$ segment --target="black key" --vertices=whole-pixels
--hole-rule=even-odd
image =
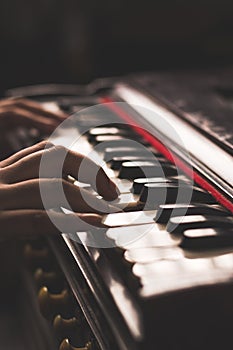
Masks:
[[[89,135],[95,136],[102,135],[117,135],[121,132],[123,132],[124,131],[117,127],[112,127],[100,126],[102,127],[97,127],[92,129],[89,131]]]
[[[102,135],[131,135],[136,137],[136,134],[128,128],[126,129],[124,125],[120,126],[116,126],[110,125],[112,126],[105,126],[97,127],[92,129],[87,133],[92,137],[94,137]]]
[[[138,145],[138,148],[136,144],[133,146],[134,145],[127,146],[123,146],[119,145],[118,147],[106,147],[104,151],[104,160],[107,161],[108,161],[114,158],[115,157],[134,156],[150,156],[151,154],[158,155],[162,155],[153,149],[149,148],[148,149]]]
[[[160,163],[164,164],[165,161],[168,164],[164,158],[158,159],[159,158],[152,155],[150,156],[143,156],[145,157],[138,155],[139,156],[134,155],[136,156],[129,156],[115,157],[111,160],[109,162],[111,169],[115,170],[119,170],[124,162],[131,161],[135,162],[142,161],[157,161]]]
[[[186,185],[190,183],[190,180],[184,176],[173,176],[173,177],[166,178],[168,177],[158,177],[146,178],[142,178],[134,179],[133,185],[131,189],[131,193],[132,192],[135,194],[140,194],[142,191],[145,184],[152,183],[158,183],[156,184],[163,183],[167,183],[182,184]]]
[[[83,119],[85,118],[80,118],[80,120],[78,119],[76,124],[74,125],[77,126],[78,130],[82,131],[80,132],[84,132],[88,129],[91,128],[96,125],[96,121],[94,117],[93,115],[93,118]]]
[[[57,102],[58,102],[59,107],[64,110],[69,111],[71,107],[76,106],[74,107],[78,107],[81,106],[82,108],[83,109],[100,103],[100,99],[101,98],[92,96],[90,97],[84,96],[80,97],[74,96],[66,96],[62,97],[59,97]]]
[[[157,162],[141,161],[137,162],[126,162],[122,163],[122,166],[119,173],[119,178],[128,179],[134,179],[142,177],[154,177],[158,176],[159,177],[169,176],[173,176],[177,175],[177,171],[176,168],[170,165],[161,165]]]
[[[147,202],[155,205],[156,206],[167,203],[175,203],[177,198],[178,190],[183,191],[183,194],[184,193],[188,192],[186,198],[190,192],[191,194],[192,188],[191,186],[185,185],[181,187],[178,183],[170,182],[166,183],[148,183],[144,185],[140,196],[140,201],[143,202]]]
[[[218,205],[201,204],[197,204],[193,203],[195,204],[168,204],[160,205],[157,211],[155,218],[155,222],[160,223],[167,223],[171,216],[173,217],[177,216],[188,215],[207,215],[228,216],[229,212],[225,210],[225,209]]]
[[[124,140],[126,141],[128,140],[123,137],[119,135],[96,135],[98,136],[94,136],[91,140],[92,143],[94,144],[98,144],[104,142],[110,142],[117,141],[121,140],[120,141]]]
[[[171,179],[163,177],[152,177],[150,178],[142,178],[134,179],[132,189],[131,187],[131,192],[133,192],[135,194],[140,194],[145,184],[151,183],[155,183],[159,184],[164,183],[168,183],[175,182]]]
[[[92,109],[86,109],[79,113],[72,115],[72,119],[76,126],[83,131],[86,131],[90,129],[95,127],[100,124],[105,123],[112,123],[116,124],[120,122],[119,118],[108,110],[104,110],[104,108],[100,108],[102,109],[95,110],[95,112],[92,111]]]
[[[126,144],[130,143],[131,144],[134,142],[136,142],[143,145],[148,145],[147,141],[139,137],[136,138],[136,140],[131,136],[133,135],[128,135],[128,138],[124,136],[118,135],[99,135],[95,137],[95,143],[110,142],[112,142],[114,145],[114,141],[116,141],[120,144],[125,142]]]
[[[93,141],[93,144],[97,144],[99,150],[104,151],[106,148],[111,147],[132,147],[135,145],[140,144],[145,146],[149,145],[146,142],[140,139],[136,141],[132,139],[128,138],[125,138],[118,135],[99,135],[101,136],[97,136]]]
[[[217,228],[203,228],[201,229],[196,229],[192,230],[192,229],[184,231],[182,240],[180,246],[185,249],[197,250],[220,249],[222,248],[229,249],[233,248],[233,229]]]
[[[181,234],[185,231],[190,229],[211,228],[233,228],[233,218],[231,217],[206,216],[200,215],[188,215],[184,216],[179,216],[170,218],[169,220],[166,228],[168,232],[176,234]]]
[[[88,136],[87,136],[90,143],[97,143],[102,142],[101,139],[102,136],[104,140],[104,141],[110,139],[110,140],[114,139],[123,138],[121,137],[132,139],[136,138],[135,137],[135,135],[131,133],[130,132],[130,131],[112,127],[107,128],[101,127],[103,128],[93,128],[88,134]],[[98,132],[99,130],[99,134]]]
[[[150,183],[144,185],[142,192],[141,191],[140,201],[150,203],[156,206],[163,204],[169,204],[176,203],[177,200],[180,203],[188,203],[192,202],[201,203],[216,203],[215,199],[207,192],[197,187],[193,187],[188,184],[184,184],[180,185],[175,183],[168,183],[160,184]]]

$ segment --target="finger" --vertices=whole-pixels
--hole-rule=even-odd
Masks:
[[[24,109],[38,115],[43,116],[47,118],[62,121],[66,119],[68,115],[60,110],[58,110],[55,112],[49,110],[44,106],[39,103],[32,100],[20,98],[15,98],[17,99],[8,99],[1,102],[1,107],[17,107],[23,109]]]
[[[11,185],[6,185],[1,187],[0,198],[0,210],[25,209],[44,209],[48,210],[52,208],[58,208],[63,207],[77,212],[88,213],[107,213],[119,211],[119,209],[112,206],[107,202],[98,198],[86,190],[78,187],[64,180],[58,179],[34,179]]]
[[[119,194],[117,187],[113,181],[109,178],[102,168],[90,159],[80,154],[70,151],[65,150],[67,156],[63,157],[64,161],[63,172],[63,176],[71,175],[74,178],[81,182],[87,183],[91,184],[94,189],[106,200],[113,200],[117,198]],[[58,149],[58,152],[64,153],[64,148],[60,148],[62,149]]]
[[[0,167],[3,168],[10,165],[14,164],[14,163],[28,155],[32,154],[38,151],[42,150],[46,148],[50,148],[54,146],[51,142],[45,141],[43,141],[30,147],[28,147],[20,151],[8,158],[0,162]]]
[[[80,213],[78,213],[78,217],[82,220],[88,224],[98,228],[104,228],[108,227],[106,225],[102,223],[103,219],[103,216],[98,214]],[[86,226],[86,230],[87,232],[87,228]],[[81,231],[80,227],[79,230]]]
[[[26,236],[30,236],[47,235],[56,235],[62,233],[68,233],[88,231],[93,227],[101,227],[102,216],[91,214],[84,215],[74,214],[66,214],[54,212],[50,212],[49,215],[44,211],[40,210],[13,210],[11,211],[2,211],[0,214],[0,222],[1,228],[0,239],[3,240],[15,238],[22,238]]]
[[[39,177],[55,177],[59,178],[62,176],[65,178],[70,175],[81,182],[90,183],[97,192],[106,200],[115,200],[118,196],[118,191],[116,185],[109,179],[104,170],[88,158],[85,158],[84,156],[69,150],[61,146],[54,146],[53,148],[47,149],[44,151],[39,151],[27,156],[10,166],[3,169],[3,177],[5,169],[5,178],[8,183],[13,183],[35,178]]]
[[[4,126],[8,128],[12,127],[12,123],[16,126],[35,127],[42,131],[47,132],[52,132],[59,124],[59,122],[53,119],[46,118],[37,114],[35,114],[31,112],[18,107],[13,110],[9,107],[5,107],[1,112],[1,120],[4,124]]]

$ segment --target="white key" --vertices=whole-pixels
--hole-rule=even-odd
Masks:
[[[152,211],[140,211],[121,213],[115,213],[104,216],[102,223],[109,227],[128,226],[134,225],[138,225],[154,223],[155,212],[154,210]],[[115,201],[110,204],[114,203],[115,206]]]
[[[127,250],[124,255],[126,260],[133,263],[150,263],[155,261],[166,260],[177,260],[182,258],[183,256],[182,251],[180,248],[176,247],[153,247],[151,248],[137,248]]]
[[[124,249],[150,248],[155,247],[173,247],[177,246],[177,242],[167,231],[163,231],[159,229],[158,225],[154,223],[152,224],[139,225],[131,226],[119,227],[111,228],[107,230],[107,237],[115,241],[116,245]]]
[[[146,225],[139,225],[133,226],[117,227],[108,229],[106,233],[107,237],[115,241],[116,245],[121,247],[129,245],[133,243],[133,242],[137,242],[150,231],[156,225],[154,224],[148,224]]]
[[[122,193],[124,194],[120,194],[116,200],[110,202],[108,203],[115,207],[116,207],[123,210],[127,208],[128,210],[128,211],[132,211],[136,210],[136,208],[142,207],[142,203],[138,201],[138,198],[136,197],[131,193]],[[100,196],[96,196],[100,199],[103,198]],[[128,209],[132,208],[131,210]]]

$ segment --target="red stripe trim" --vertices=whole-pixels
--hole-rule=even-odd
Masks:
[[[137,125],[130,115],[126,112],[117,104],[112,99],[108,97],[103,97],[105,98],[101,98],[101,102],[106,104],[109,109],[114,112],[119,116],[125,121],[129,123],[133,129],[147,141],[157,150],[162,154],[170,161],[176,165],[204,189],[210,192],[216,200],[233,213],[233,203],[230,201],[203,177],[196,172],[178,157],[174,154],[166,147],[156,138],[148,132]]]

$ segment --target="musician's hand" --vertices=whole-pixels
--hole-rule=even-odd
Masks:
[[[0,121],[2,130],[8,128],[19,126],[25,126],[34,127],[38,129],[43,132],[50,133],[68,116],[66,114],[60,111],[54,112],[49,111],[40,104],[36,102],[26,99],[5,99],[0,101]]]
[[[117,188],[114,183],[110,180],[102,169],[89,159],[85,158],[81,155],[68,150],[60,146],[55,146],[44,141],[21,151],[0,163],[0,216],[1,238],[10,237],[17,235],[51,233],[51,234],[59,232],[50,220],[44,208],[44,204],[41,195],[41,188],[46,194],[46,209],[53,208],[67,207],[67,201],[75,213],[67,215],[55,212],[50,214],[56,219],[60,226],[64,227],[64,232],[84,231],[86,226],[86,222],[96,226],[101,226],[101,216],[97,214],[112,212],[116,210],[106,200],[113,200],[118,196]],[[82,190],[67,180],[67,174],[82,182],[89,183],[104,199],[99,199],[86,190]],[[45,166],[46,173],[40,173],[41,160]],[[86,172],[78,173],[84,162]],[[77,227],[76,217],[79,216],[82,220]],[[62,169],[58,169],[60,161],[63,165]],[[60,188],[64,189],[62,194]]]

